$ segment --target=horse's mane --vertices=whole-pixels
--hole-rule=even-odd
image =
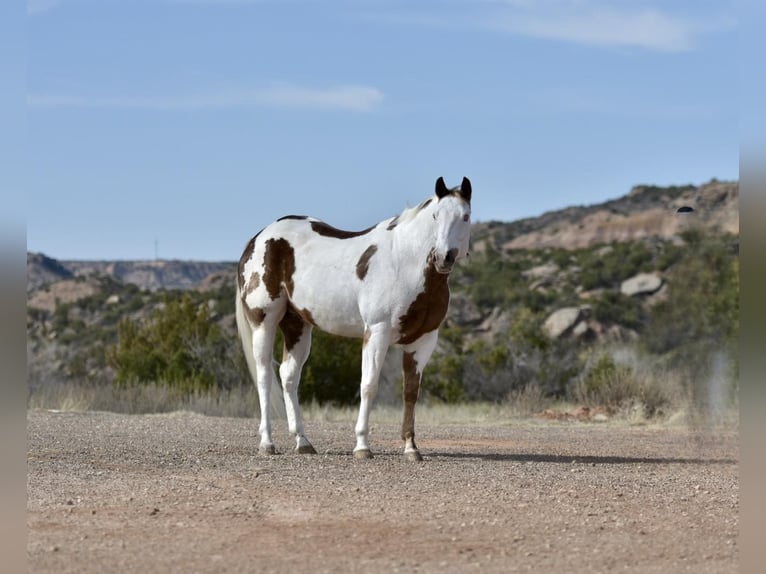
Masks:
[[[399,215],[395,217],[390,220],[391,225],[397,225],[411,220],[431,202],[434,198],[428,198],[420,203],[419,205],[412,207],[405,207],[403,211]]]

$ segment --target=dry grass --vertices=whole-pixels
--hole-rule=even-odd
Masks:
[[[153,384],[126,388],[69,383],[47,386],[31,391],[28,398],[28,408],[61,411],[106,411],[131,414],[163,413],[181,411],[194,412],[208,416],[258,418],[258,398],[254,385],[227,391],[181,394],[165,386]],[[418,425],[511,425],[544,420],[536,416],[545,411],[564,414],[559,420],[572,420],[571,413],[575,413],[583,403],[556,401],[546,396],[534,385],[510,394],[505,402],[499,403],[478,402],[451,404],[422,400],[415,409]],[[622,401],[619,408],[610,410],[608,420],[614,424],[644,425],[648,424],[705,428],[719,427],[736,428],[739,420],[738,403],[712,410],[674,392],[673,402],[660,411],[649,413],[645,402],[637,398]],[[301,406],[307,421],[355,423],[358,413],[357,406],[337,406],[309,403]],[[375,406],[372,416],[373,423],[398,424],[402,421],[402,406],[380,404]],[[661,383],[644,380],[641,385],[653,386]],[[677,388],[666,379],[663,384]]]
[[[131,414],[161,413],[179,411],[189,411],[211,416],[234,417],[250,417],[259,411],[257,393],[253,385],[227,391],[201,392],[182,394],[165,385],[151,384],[121,388],[108,385],[89,385],[73,383],[57,385],[49,385],[31,392],[28,399],[28,408],[67,411],[107,411]]]
[[[132,414],[161,413],[179,411],[189,411],[211,416],[234,417],[258,417],[258,402],[257,393],[254,386],[248,386],[233,390],[188,394],[180,394],[163,385],[151,384],[125,388],[67,383],[58,385],[48,385],[30,392],[27,408],[63,411],[107,411]],[[503,403],[477,403],[447,404],[423,399],[416,408],[418,424],[502,424],[527,418],[552,405],[552,400],[544,398],[541,392],[534,387],[509,395],[509,400]],[[358,406],[338,406],[309,403],[302,405],[305,419],[323,422],[355,422],[358,412]],[[375,405],[373,413],[374,420],[383,423],[401,423],[402,405]]]

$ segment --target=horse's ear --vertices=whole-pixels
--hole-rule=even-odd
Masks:
[[[462,181],[460,190],[460,194],[466,201],[470,203],[471,199],[472,192],[472,188],[470,180],[465,176]]]
[[[436,196],[440,199],[444,197],[450,193],[444,182],[443,177],[439,177],[436,181],[435,190]]]

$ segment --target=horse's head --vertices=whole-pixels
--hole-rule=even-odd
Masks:
[[[444,273],[450,273],[457,259],[468,254],[470,233],[471,195],[472,191],[469,179],[464,177],[460,187],[448,189],[445,184],[443,178],[439,177],[436,182],[436,195],[438,199],[433,208],[432,216],[436,223],[436,230],[435,243],[432,250],[432,261],[437,272]]]

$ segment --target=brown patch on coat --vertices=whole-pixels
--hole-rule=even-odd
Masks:
[[[320,235],[340,239],[346,239],[360,236],[369,233],[374,227],[374,226],[361,231],[355,232],[341,230],[320,221],[312,221],[311,226],[313,231]]]
[[[244,276],[244,268],[246,264],[251,258],[254,251],[255,243],[258,234],[255,235],[248,243],[245,248],[241,257],[238,264],[238,283],[240,291],[244,290],[245,277]]]
[[[414,406],[418,398],[419,392],[421,375],[418,370],[414,352],[404,352],[402,364],[403,366],[403,396],[405,407],[405,415],[403,421],[401,436],[402,440],[414,439]]]
[[[282,238],[276,239],[273,238],[266,241],[263,263],[264,272],[262,278],[271,299],[274,300],[281,296],[283,285],[286,290],[288,295],[292,293],[293,289],[293,275],[295,271],[295,267],[294,250],[288,241]]]
[[[377,251],[377,246],[373,244],[368,247],[363,253],[357,263],[356,268],[356,273],[359,279],[363,281],[367,274],[369,267],[369,262],[372,257]]]
[[[311,312],[307,309],[303,309],[299,310],[295,309],[300,315],[305,322],[313,326],[316,326],[316,324],[313,317]]]
[[[280,330],[282,331],[284,340],[283,351],[283,358],[300,340],[307,325],[315,326],[314,320],[310,311],[306,309],[299,310],[291,304],[289,304],[285,314],[279,324]]]
[[[282,332],[284,340],[283,355],[290,351],[300,341],[305,325],[305,323],[302,317],[292,305],[288,305],[286,312],[279,324],[279,327]]]
[[[420,374],[418,370],[414,352],[404,352],[402,361],[403,369],[403,396],[405,403],[412,403],[416,402],[419,394]]]
[[[250,277],[247,283],[247,288],[243,296],[244,297],[253,292],[260,284],[260,276],[258,272],[253,272]]]
[[[243,311],[252,326],[259,326],[265,318],[265,311],[260,307],[250,308],[246,301],[246,296],[260,285],[260,277],[257,272],[252,273],[247,284],[247,290],[245,293],[245,266],[252,257],[254,251],[256,239],[260,232],[248,241],[238,264],[237,277]]]
[[[411,304],[404,315],[399,317],[400,335],[397,344],[411,344],[421,336],[438,328],[445,317],[448,309],[449,299],[448,274],[442,274],[437,272],[429,259],[424,271],[425,280],[424,289]]]
[[[243,296],[243,309],[247,317],[251,324],[255,327],[259,326],[265,318],[266,313],[262,308],[258,307],[251,309],[244,300]]]

